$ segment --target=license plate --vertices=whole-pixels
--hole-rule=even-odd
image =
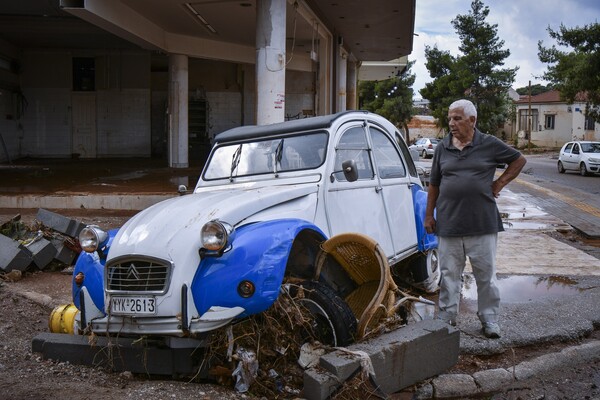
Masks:
[[[128,315],[152,315],[156,314],[156,298],[152,297],[131,297],[111,296],[111,314]]]

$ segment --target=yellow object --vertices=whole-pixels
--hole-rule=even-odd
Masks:
[[[50,316],[49,321],[49,326],[50,332],[55,333],[61,333],[74,334],[75,317],[80,312],[74,304],[67,304],[55,307]]]

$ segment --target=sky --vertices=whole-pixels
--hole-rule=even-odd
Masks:
[[[559,29],[561,23],[570,28],[600,22],[600,0],[481,0],[490,10],[485,22],[497,25],[497,37],[505,42],[503,48],[510,50],[511,54],[505,61],[505,65],[499,68],[510,68],[519,67],[513,89],[527,86],[530,80],[532,85],[549,83],[539,78],[546,69],[547,64],[539,62],[537,42],[542,40],[545,48],[557,43],[549,35],[547,29],[549,25],[555,31]],[[460,55],[459,49],[460,41],[451,21],[459,15],[468,15],[471,9],[471,0],[416,0],[415,31],[412,54],[408,58],[416,63],[410,70],[417,76],[413,88],[415,98],[422,98],[418,91],[432,80],[425,66],[425,46],[436,46],[441,50],[448,51],[455,56]]]

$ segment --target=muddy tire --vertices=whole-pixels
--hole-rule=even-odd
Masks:
[[[289,292],[292,297],[299,304],[305,307],[308,312],[312,317],[311,325],[311,332],[307,332],[308,336],[311,336],[318,340],[322,343],[333,346],[345,346],[354,342],[357,326],[357,320],[346,302],[342,299],[329,287],[319,282],[311,281],[305,281],[296,285],[290,285]]]
[[[557,168],[558,168],[558,172],[562,174],[563,173],[565,173],[565,169],[561,161],[558,161]]]

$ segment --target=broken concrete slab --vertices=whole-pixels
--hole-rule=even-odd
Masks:
[[[331,392],[332,380],[327,374],[331,374],[341,384],[360,368],[360,359],[351,355],[350,352],[359,352],[368,355],[374,371],[373,381],[383,393],[394,393],[404,388],[445,371],[458,361],[460,334],[458,330],[439,320],[424,320],[395,330],[364,342],[358,343],[347,347],[348,352],[341,350],[326,354],[320,358],[320,366],[322,370],[317,369],[305,374],[305,390],[316,395],[310,399],[325,399],[319,395]],[[319,379],[318,374],[326,374]]]
[[[55,257],[57,250],[55,246],[51,242],[47,240],[40,236],[30,243],[25,245],[32,254],[33,263],[39,270],[43,270],[52,262]]]
[[[14,270],[18,270],[22,272],[26,270],[32,262],[32,254],[26,247],[19,242],[0,234],[0,270],[7,272]]]
[[[473,377],[467,374],[448,374],[446,375],[440,375],[433,379],[433,383],[435,398],[445,399],[446,398],[464,398],[470,396],[479,392],[479,389]]]
[[[72,265],[73,261],[78,254],[64,243],[66,242],[61,238],[53,238],[51,241],[56,249],[56,253],[54,259],[66,265]]]
[[[63,234],[73,237],[77,237],[81,231],[86,225],[81,222],[41,208],[37,211],[36,219],[45,226]]]

